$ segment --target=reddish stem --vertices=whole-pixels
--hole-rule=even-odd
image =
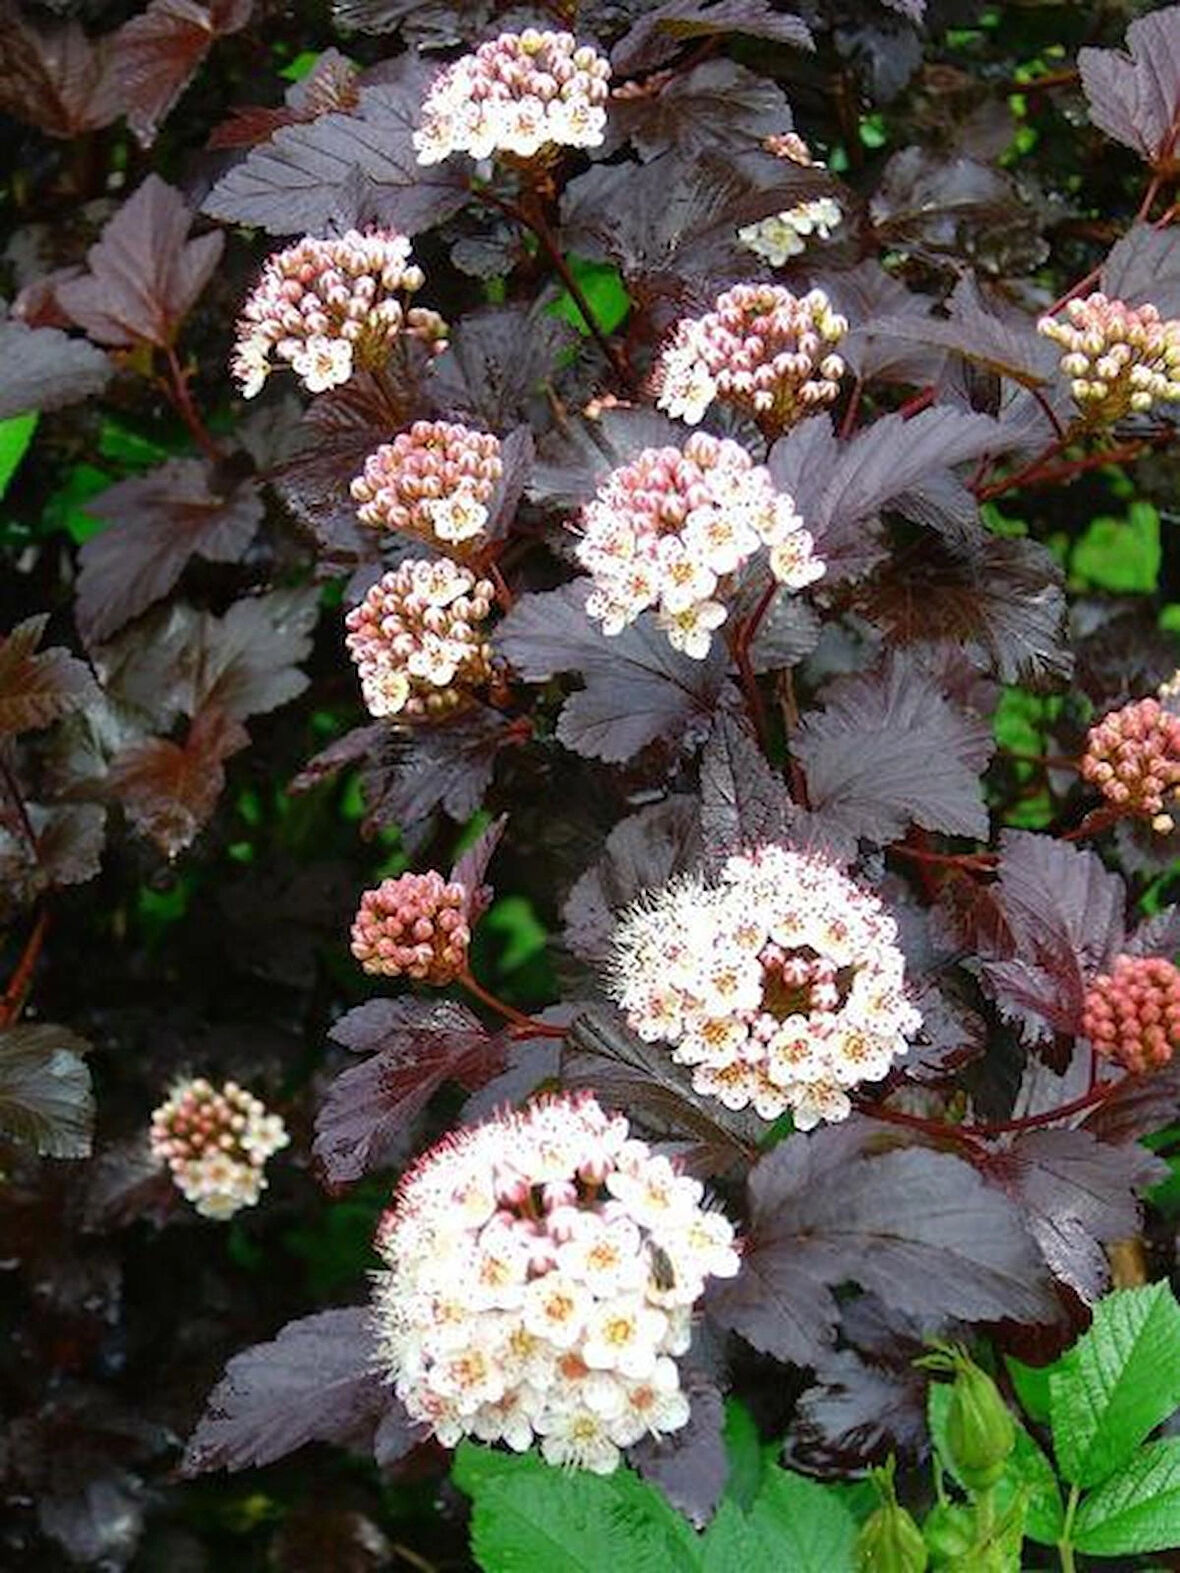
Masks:
[[[26,941],[19,959],[0,1002],[0,1029],[8,1028],[17,1020],[32,982],[32,978],[49,924],[49,912],[42,908]]]
[[[205,425],[193,401],[188,387],[186,375],[180,363],[174,347],[170,345],[164,349],[169,375],[165,390],[173,406],[183,421],[198,447],[211,463],[218,463],[222,456],[217,446]]]
[[[972,872],[989,871],[995,868],[998,862],[998,855],[990,852],[951,854],[934,852],[906,843],[895,843],[890,845],[889,851],[910,857],[920,862],[961,868]]]
[[[1065,841],[1080,841],[1091,835],[1100,834],[1114,824],[1121,816],[1120,810],[1112,806],[1103,806],[1095,809],[1088,813],[1081,823],[1072,829],[1059,833],[1059,839]]]
[[[1033,481],[1039,480],[1041,476],[1041,468],[1045,462],[1061,451],[1063,444],[1061,438],[1055,438],[1036,457],[1021,469],[1002,479],[987,486],[976,486],[975,493],[979,501],[983,502]]]
[[[1036,1114],[990,1123],[953,1123],[910,1114],[906,1112],[866,1103],[859,1106],[860,1112],[871,1118],[921,1131],[925,1134],[940,1140],[957,1140],[970,1145],[977,1145],[989,1138],[1044,1127],[1099,1106],[1108,1099],[1123,1085],[1120,1081],[1093,1087],[1086,1093],[1059,1107]]]
[[[777,582],[771,577],[752,612],[736,626],[731,644],[732,653],[739,670],[742,686],[758,738],[765,745],[767,733],[765,713],[759,688],[750,658],[750,650],[754,639],[778,588]]]
[[[849,438],[855,428],[859,413],[864,381],[858,377],[855,383],[837,435],[842,441]]]
[[[935,390],[932,386],[928,386],[915,395],[901,406],[897,413],[904,419],[908,419],[932,405],[935,397]]]
[[[477,982],[470,972],[466,971],[458,975],[457,981],[479,1001],[514,1025],[526,1030],[529,1036],[562,1039],[566,1036],[565,1029],[541,1022],[501,1000]]]

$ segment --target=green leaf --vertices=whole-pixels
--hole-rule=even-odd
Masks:
[[[1073,548],[1070,565],[1073,576],[1099,588],[1118,593],[1153,593],[1157,587],[1161,560],[1159,511],[1151,504],[1137,499],[1130,503],[1126,517],[1101,516],[1094,519]]]
[[[748,1410],[741,1402],[731,1397],[726,1403],[723,1434],[729,1469],[725,1492],[741,1509],[749,1511],[761,1490],[766,1466],[766,1454],[755,1423]]]
[[[30,444],[39,419],[38,413],[34,411],[13,416],[0,422],[0,500],[6,494],[9,483]]]
[[[1059,1540],[1064,1520],[1063,1503],[1052,1464],[1035,1440],[1016,1419],[1015,1442],[1003,1474],[995,1486],[997,1515],[1003,1519],[1022,1490],[1028,1503],[1023,1529],[1028,1537],[1042,1544],[1053,1545]],[[929,1427],[940,1463],[961,1488],[966,1489],[956,1469],[946,1438],[946,1425],[952,1383],[934,1381],[928,1390],[927,1409]]]
[[[1049,1383],[1051,1367],[1032,1367],[1011,1356],[1005,1356],[1005,1365],[1020,1402],[1025,1412],[1035,1423],[1048,1424],[1050,1417],[1050,1404]]]
[[[573,1573],[695,1573],[699,1567],[694,1533],[657,1492],[624,1467],[607,1477],[550,1467],[534,1454],[515,1455],[466,1443],[457,1450],[453,1470],[453,1481],[474,1499],[471,1530],[473,1555],[485,1573],[536,1573],[550,1569]]]
[[[766,1471],[761,1492],[747,1514],[728,1496],[722,1503],[701,1544],[703,1573],[752,1573],[759,1569],[789,1569],[791,1573],[852,1573],[856,1526],[850,1512],[831,1490],[804,1477],[773,1466]]]
[[[624,321],[632,306],[618,269],[612,264],[568,257],[570,270],[583,293],[598,324],[605,333],[611,333]],[[563,290],[549,308],[549,313],[568,322],[583,336],[590,331],[581,312],[568,290]]]
[[[1180,1545],[1180,1439],[1173,1438],[1141,1448],[1121,1470],[1084,1498],[1076,1517],[1073,1542],[1078,1550],[1091,1555],[1106,1556],[1172,1550]]]
[[[1058,1364],[1050,1376],[1052,1430],[1059,1469],[1065,1478],[1084,1487],[1097,1485],[1126,1463],[1144,1437],[1180,1405],[1180,1309],[1166,1282],[1147,1287],[1113,1292],[1097,1305],[1092,1326]]]

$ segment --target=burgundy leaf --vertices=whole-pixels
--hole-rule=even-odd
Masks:
[[[36,854],[24,834],[0,827],[0,906],[18,908],[31,902],[50,887],[85,883],[99,873],[105,838],[106,808],[98,803],[67,803],[48,807],[28,802],[25,809],[36,836]]]
[[[309,760],[288,785],[287,791],[297,795],[313,790],[323,783],[332,779],[343,769],[359,763],[374,754],[390,729],[383,722],[352,729]]]
[[[591,499],[603,479],[612,470],[632,461],[646,447],[683,446],[685,429],[655,409],[642,407],[604,408],[599,418],[569,422],[544,437],[530,483],[528,495],[543,504],[572,511]]]
[[[1123,946],[1123,953],[1136,956],[1162,956],[1174,962],[1180,947],[1180,905],[1171,905],[1161,909],[1141,922]]]
[[[768,842],[789,841],[796,812],[783,778],[771,768],[743,721],[728,708],[719,711],[701,759],[700,831],[711,858],[716,859]]]
[[[968,1163],[953,1155],[917,1147],[880,1150],[880,1127],[858,1121],[786,1140],[760,1160],[750,1175],[751,1228],[746,1238],[742,1273],[709,1295],[712,1314],[760,1350],[798,1364],[815,1364],[834,1341],[839,1314],[835,1291],[843,1283],[856,1282],[890,1306],[919,1317],[1036,1320],[1052,1315],[1053,1301],[1034,1245],[1015,1206],[989,1187]]]
[[[469,912],[476,918],[492,903],[492,888],[484,883],[486,871],[506,828],[508,815],[501,815],[491,821],[479,834],[475,841],[459,856],[450,872],[449,879],[464,886],[470,897]]]
[[[1180,6],[1170,6],[1137,19],[1127,28],[1127,52],[1083,47],[1078,53],[1078,65],[1092,121],[1111,137],[1138,152],[1148,163],[1169,170],[1174,160],[1175,142],[1180,123]]]
[[[672,57],[685,41],[733,33],[813,50],[812,33],[800,17],[782,13],[768,0],[665,0],[664,4],[644,9],[639,19],[612,49],[611,62],[617,75],[635,75],[652,70]],[[789,129],[790,121],[778,125],[778,131]]]
[[[5,45],[0,56],[0,111],[37,126],[51,136],[69,140],[111,123],[122,111],[110,72],[107,40],[90,40],[76,20],[40,27],[29,22],[11,0],[1,0],[0,27]]]
[[[0,420],[29,411],[55,409],[87,398],[103,389],[114,371],[108,357],[88,340],[72,338],[55,327],[28,327],[21,321],[5,320],[0,321]]]
[[[931,297],[912,292],[874,261],[864,260],[853,269],[841,271],[821,280],[825,289],[850,324],[850,331],[840,345],[841,358],[859,378],[911,384],[937,384],[945,359],[945,351],[933,346],[876,332],[878,321],[912,319],[915,326],[928,321],[934,303]]]
[[[482,705],[472,705],[447,722],[422,728],[384,726],[362,770],[361,785],[367,813],[362,828],[366,836],[392,823],[405,827],[419,823],[439,808],[460,824],[478,809],[491,780],[498,752],[507,744],[521,738],[511,733],[501,714]]]
[[[611,108],[610,128],[630,140],[645,161],[671,149],[689,156],[708,151],[726,153],[760,147],[766,137],[783,131],[792,123],[788,103],[780,88],[773,82],[726,58],[713,58],[687,72],[625,95],[617,93]],[[789,207],[800,197],[784,192],[783,208]],[[808,184],[830,190],[831,180],[813,180]],[[784,172],[796,173],[792,166],[785,165]]]
[[[1104,293],[1132,305],[1153,304],[1164,318],[1173,318],[1180,314],[1180,236],[1172,229],[1157,229],[1153,224],[1141,223],[1132,226],[1113,247],[1102,267],[1100,286]]]
[[[493,11],[497,8],[492,0],[334,0],[332,11],[334,20],[343,31],[378,35],[400,30],[407,45],[436,48],[483,39]]]
[[[232,1471],[268,1463],[316,1440],[356,1447],[378,1446],[388,1463],[415,1444],[409,1423],[380,1369],[375,1333],[367,1307],[327,1310],[286,1325],[272,1342],[256,1345],[231,1359],[222,1378],[210,1396],[205,1414],[188,1442],[181,1471],[190,1476],[222,1467]]]
[[[225,243],[219,232],[187,240],[193,215],[179,192],[151,173],[104,227],[100,240],[88,252],[89,273],[61,284],[56,295],[63,309],[98,343],[123,348],[145,343],[164,348],[171,345],[182,322],[215,270]]]
[[[1127,1076],[1119,1084],[1116,1091],[1084,1117],[1084,1127],[1105,1142],[1115,1143],[1134,1142],[1143,1136],[1153,1134],[1174,1123],[1180,1113],[1180,1061],[1174,1060],[1160,1071],[1142,1077]]]
[[[363,89],[355,113],[329,113],[312,122],[280,128],[268,143],[253,150],[213,188],[204,209],[216,218],[260,227],[272,234],[320,233],[329,222],[348,224],[364,220],[380,222],[410,235],[437,225],[457,211],[468,198],[466,179],[456,160],[428,168],[419,164],[412,140],[430,67],[408,56],[396,80]],[[342,198],[352,211],[341,211]]]
[[[806,770],[811,806],[853,834],[882,844],[899,837],[912,822],[930,830],[986,838],[989,824],[979,780],[993,749],[990,728],[953,707],[929,677],[903,653],[888,656],[879,671],[837,679],[824,692],[824,711],[806,715],[794,739],[794,752]]]
[[[646,614],[616,637],[607,638],[584,612],[589,583],[583,579],[554,590],[520,597],[497,631],[496,643],[524,680],[541,682],[558,672],[574,671],[583,677],[584,689],[567,700],[556,728],[559,739],[579,755],[614,762],[628,760],[653,741],[664,737],[682,738],[705,729],[723,680],[726,662],[723,648],[716,641],[707,659],[697,662],[673,650],[652,616]]]
[[[112,763],[109,780],[110,791],[121,802],[134,827],[152,839],[170,859],[189,846],[212,815],[225,785],[224,760],[248,745],[249,738],[242,724],[215,706],[207,706],[193,720],[183,746],[165,738],[154,738],[123,751]]]
[[[90,1072],[84,1057],[90,1045],[65,1027],[44,1023],[8,1027],[0,1031],[0,1130],[6,1138],[32,1147],[42,1156],[69,1160],[89,1156],[95,1113]]]
[[[109,1145],[88,1164],[82,1208],[83,1226],[88,1231],[115,1230],[144,1218],[160,1226],[182,1206],[180,1195],[167,1169],[151,1151],[144,1132],[139,1137]]]
[[[723,1437],[724,1405],[721,1393],[707,1377],[690,1370],[681,1383],[691,1406],[688,1424],[668,1436],[646,1438],[627,1452],[629,1461],[642,1477],[659,1488],[675,1509],[686,1516],[700,1530],[713,1516],[728,1476],[728,1463]]]
[[[431,1004],[415,999],[377,999],[352,1010],[332,1027],[332,1040],[368,1058],[340,1073],[331,1084],[318,1111],[313,1153],[329,1184],[335,1186],[349,1183],[374,1170],[388,1168],[405,1155],[414,1141],[413,1121],[444,1082],[457,1081],[470,1088],[491,1077],[503,1067],[504,1043],[490,1036],[468,1009],[450,1002]]]
[[[79,628],[88,644],[100,643],[173,589],[192,554],[211,561],[232,562],[242,557],[264,514],[258,487],[248,479],[231,488],[221,488],[203,460],[171,459],[145,474],[121,481],[87,502],[87,511],[107,522],[108,528],[86,541],[81,550],[76,613]]]
[[[250,18],[254,0],[166,0],[151,0],[144,11],[124,24],[111,39],[112,75],[127,122],[143,147],[152,145],[161,125],[202,63],[216,39],[241,30]]]
[[[36,653],[49,618],[45,613],[25,619],[0,641],[0,736],[46,727],[66,715],[84,708],[97,700],[98,689],[88,667],[60,646]]]
[[[577,339],[570,325],[540,309],[514,305],[482,308],[465,315],[457,325],[446,352],[432,366],[431,391],[434,398],[453,413],[500,433],[529,418],[531,410],[555,375],[557,367]]]
[[[911,146],[892,155],[874,194],[871,209],[879,241],[937,261],[943,257],[968,258],[994,272],[1016,271],[1042,261],[1048,251],[1039,235],[1038,214],[1023,198],[1012,177],[964,155],[949,159],[926,148]]]

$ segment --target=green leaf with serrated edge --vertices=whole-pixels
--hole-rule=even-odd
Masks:
[[[1003,1519],[1022,1490],[1028,1500],[1024,1528],[1027,1536],[1041,1544],[1054,1545],[1059,1540],[1064,1520],[1063,1502],[1052,1465],[1032,1436],[1016,1421],[1015,1442],[1003,1474],[995,1486],[997,1517]],[[927,1413],[932,1439],[940,1462],[946,1471],[963,1489],[967,1489],[958,1474],[946,1440],[946,1426],[952,1383],[934,1381],[928,1390]]]
[[[737,1506],[747,1511],[751,1508],[761,1489],[766,1466],[765,1452],[756,1425],[745,1406],[733,1398],[726,1401],[723,1434],[729,1466],[725,1495],[733,1499]]]
[[[1021,1405],[1028,1417],[1039,1424],[1048,1424],[1050,1416],[1049,1379],[1054,1366],[1038,1367],[1029,1366],[1012,1356],[1004,1356],[1005,1365]]]
[[[10,482],[30,444],[39,419],[36,411],[13,416],[0,422],[0,500],[6,493]]]
[[[1131,503],[1125,518],[1103,516],[1093,519],[1073,549],[1070,561],[1071,574],[1098,588],[1118,593],[1152,593],[1157,587],[1162,558],[1159,513],[1152,504],[1138,500]]]
[[[1115,1291],[1096,1306],[1093,1324],[1061,1361],[1050,1377],[1051,1420],[1059,1471],[1068,1480],[1084,1487],[1099,1484],[1124,1464],[1147,1434],[1180,1405],[1180,1308],[1165,1282],[1147,1287]]]
[[[1180,1439],[1174,1438],[1145,1446],[1134,1454],[1126,1465],[1083,1499],[1076,1518],[1072,1540],[1077,1550],[1090,1555],[1109,1556],[1175,1549],[1180,1543]]]
[[[726,1497],[701,1543],[702,1573],[752,1573],[753,1569],[787,1568],[792,1573],[852,1573],[856,1525],[847,1508],[829,1488],[772,1465],[766,1472],[760,1494],[748,1512],[743,1512],[734,1499]]]

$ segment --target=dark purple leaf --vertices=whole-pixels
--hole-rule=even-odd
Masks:
[[[463,1103],[456,1122],[465,1125],[481,1122],[507,1107],[520,1107],[540,1088],[553,1089],[559,1086],[564,1042],[552,1037],[513,1036],[504,1044],[504,1070],[477,1088]],[[534,1018],[550,1025],[565,1028],[583,1007],[575,1003],[564,1003],[533,1013]]]
[[[783,778],[771,767],[742,720],[729,709],[721,709],[702,755],[700,819],[701,833],[710,858],[717,859],[768,842],[789,841],[796,812]]]
[[[806,770],[811,807],[855,835],[883,844],[902,835],[909,825],[986,839],[989,825],[979,780],[994,747],[989,727],[951,705],[928,675],[903,653],[888,656],[878,672],[839,678],[824,691],[824,710],[806,715],[792,742],[795,754]]]
[[[890,1306],[919,1317],[1034,1321],[1052,1315],[1053,1300],[1034,1245],[1015,1207],[988,1186],[968,1163],[953,1155],[917,1147],[881,1150],[881,1128],[861,1120],[786,1140],[758,1162],[750,1176],[751,1229],[747,1235],[741,1274],[709,1295],[712,1315],[760,1350],[796,1364],[816,1364],[834,1341],[840,1312],[834,1291],[843,1283],[856,1282]]]
[[[1138,1195],[1169,1173],[1167,1165],[1132,1143],[1115,1147],[1082,1130],[1032,1130],[1017,1135],[1007,1147],[990,1152],[983,1165],[985,1174],[1020,1207],[1050,1271],[1088,1304],[1093,1304],[1110,1286],[1110,1269],[1103,1246],[1136,1234],[1142,1224]]]
[[[88,273],[60,284],[56,292],[61,308],[98,343],[123,348],[145,343],[161,347],[170,347],[182,322],[215,270],[225,243],[219,232],[187,240],[193,216],[180,193],[151,173],[104,227],[100,240],[88,250]]]
[[[689,1372],[682,1385],[692,1408],[687,1426],[662,1438],[646,1438],[628,1451],[628,1460],[643,1478],[660,1489],[673,1507],[701,1530],[712,1518],[728,1476],[728,1463],[723,1439],[724,1403],[719,1389],[700,1373]]]
[[[27,814],[36,836],[36,857],[25,836],[0,829],[0,876],[6,897],[18,905],[29,903],[49,887],[85,883],[98,874],[105,837],[106,808],[96,803],[66,803],[47,807],[27,802]]]
[[[645,161],[671,149],[689,157],[708,151],[730,153],[760,147],[766,137],[783,131],[791,124],[790,109],[781,89],[773,82],[726,58],[714,58],[665,82],[659,78],[643,88],[617,96],[611,107],[611,130],[628,138]],[[784,195],[783,208],[789,207],[797,197]]]
[[[1162,956],[1174,962],[1180,947],[1180,905],[1171,905],[1161,909],[1143,921],[1134,931],[1123,946],[1123,953],[1136,956]]]
[[[89,1154],[95,1113],[90,1073],[84,1058],[90,1045],[65,1027],[43,1023],[7,1027],[0,1031],[0,1129],[6,1138],[33,1147],[42,1157],[81,1158]]]
[[[492,901],[492,888],[484,883],[486,871],[506,828],[508,815],[500,815],[489,823],[480,833],[476,839],[457,859],[449,875],[451,881],[462,884],[470,894],[472,914],[479,916]]]
[[[1127,51],[1083,48],[1078,53],[1078,64],[1092,122],[1111,137],[1135,150],[1150,164],[1169,169],[1174,159],[1176,135],[1180,125],[1180,7],[1170,6],[1137,19],[1127,28]]]
[[[71,338],[55,327],[28,327],[21,321],[0,320],[0,420],[33,410],[50,410],[83,400],[103,389],[114,371],[109,359],[102,351],[82,338]]]
[[[912,384],[937,384],[946,353],[935,347],[875,333],[878,320],[913,319],[914,326],[929,320],[934,302],[930,296],[913,293],[873,260],[864,260],[854,269],[840,271],[822,280],[824,288],[851,325],[848,335],[841,341],[840,354],[850,369],[860,378]]]
[[[591,499],[603,479],[611,470],[631,461],[646,447],[681,446],[684,441],[684,428],[652,408],[605,408],[598,419],[575,421],[545,435],[529,486],[529,497],[550,506],[572,511]]]
[[[461,824],[479,808],[491,778],[499,750],[520,737],[511,733],[502,715],[486,707],[474,705],[447,722],[426,727],[388,727],[363,731],[381,733],[362,771],[361,785],[367,813],[361,829],[367,835],[392,824],[407,827],[419,823],[439,808]]]
[[[170,859],[189,846],[210,818],[225,787],[224,761],[249,744],[249,737],[243,725],[215,706],[207,706],[193,719],[183,745],[164,738],[151,738],[118,754],[110,766],[109,789],[138,831],[151,838]]]
[[[355,1008],[332,1027],[332,1040],[368,1058],[342,1071],[329,1086],[318,1112],[313,1153],[328,1183],[335,1186],[349,1183],[374,1170],[388,1168],[406,1154],[414,1138],[413,1121],[444,1082],[457,1081],[470,1088],[491,1077],[503,1067],[504,1043],[489,1036],[477,1019],[463,1007],[447,1001],[431,1004],[415,999],[377,999]]]
[[[382,722],[353,729],[335,741],[311,759],[289,783],[287,790],[296,795],[313,790],[324,782],[331,780],[344,768],[360,763],[375,753],[388,734],[390,728]]]
[[[1180,1061],[1174,1060],[1160,1071],[1141,1077],[1127,1076],[1120,1082],[1117,1090],[1084,1118],[1084,1127],[1103,1141],[1114,1143],[1132,1142],[1172,1124],[1180,1117]]]
[[[412,57],[406,57],[396,79],[361,90],[356,112],[327,114],[310,123],[284,127],[220,180],[205,203],[205,210],[216,218],[260,227],[272,234],[319,233],[330,223],[379,222],[412,236],[449,218],[468,198],[467,181],[457,159],[429,168],[419,164],[412,140],[430,68]],[[342,196],[349,211],[341,211]]]
[[[902,346],[946,350],[1027,387],[1039,386],[1053,377],[1056,359],[1045,351],[1049,341],[1038,335],[1032,318],[1018,325],[995,317],[978,308],[966,308],[946,319],[908,317],[885,317],[871,321],[862,330],[858,341],[864,344],[866,354],[876,359],[897,357]],[[999,435],[998,447],[1015,447],[1018,435]]]
[[[273,1342],[257,1345],[232,1358],[208,1401],[206,1412],[187,1444],[181,1472],[191,1476],[221,1467],[232,1471],[271,1462],[315,1440],[368,1448],[379,1438],[386,1463],[407,1451],[416,1441],[390,1385],[381,1377],[374,1331],[367,1307],[328,1310],[287,1324]]]
[[[822,624],[818,615],[802,597],[784,588],[776,592],[759,624],[749,652],[751,667],[756,674],[781,671],[796,665],[814,651],[822,633]]]
[[[1043,260],[1048,251],[1039,234],[1038,213],[1024,200],[1011,176],[965,156],[947,157],[913,145],[891,156],[870,205],[878,239],[884,244],[905,249],[936,261],[943,257],[965,258],[990,272],[1003,273],[1029,267]]]
[[[134,134],[144,147],[152,145],[161,125],[195,74],[217,38],[239,31],[250,18],[254,0],[207,0],[151,0],[146,9],[126,23],[111,37],[111,70],[120,105]]]
[[[1103,293],[1132,305],[1154,304],[1163,318],[1173,318],[1180,314],[1180,236],[1172,229],[1157,229],[1153,224],[1140,223],[1135,225],[1115,244],[1103,265],[1099,283]]]
[[[610,939],[621,911],[646,891],[658,889],[674,876],[695,867],[701,858],[701,828],[696,801],[687,795],[678,795],[645,808],[618,823],[607,837],[603,855],[573,886],[564,906],[564,943],[572,953],[593,966],[601,965],[609,955]]]
[[[160,1226],[181,1207],[180,1195],[166,1167],[152,1154],[145,1133],[135,1138],[110,1145],[90,1162],[86,1173],[82,1209],[83,1227],[94,1232],[122,1228],[144,1217]]]
[[[494,8],[491,0],[333,0],[332,11],[335,22],[345,33],[383,34],[401,30],[408,44],[438,48],[482,38]]]
[[[430,391],[437,402],[457,415],[501,433],[534,415],[545,385],[552,381],[561,358],[567,354],[577,337],[569,324],[539,309],[520,306],[486,307],[465,315],[456,327],[447,349],[433,364]]]
[[[242,557],[263,516],[262,501],[255,483],[246,480],[231,488],[221,488],[203,460],[171,459],[147,473],[120,482],[87,502],[87,511],[108,523],[108,528],[88,540],[81,549],[76,608],[78,626],[88,644],[100,643],[172,590],[192,554],[211,561],[232,562]]]
[[[497,631],[496,644],[524,680],[542,681],[559,672],[578,672],[586,686],[566,701],[557,726],[557,737],[577,754],[610,762],[627,761],[657,738],[677,738],[687,741],[706,727],[725,675],[726,659],[722,645],[715,641],[707,659],[696,662],[674,650],[649,613],[615,637],[607,638],[584,611],[589,582],[581,579],[556,590],[520,597]]]
[[[719,35],[737,34],[786,44],[808,50],[815,48],[811,32],[801,18],[778,11],[768,0],[668,0],[663,4],[644,10],[640,18],[611,50],[612,67],[617,75],[638,75],[652,70],[672,57],[684,42]],[[789,129],[789,122],[778,125],[777,130]]]
[[[0,111],[35,125],[51,136],[69,140],[110,123],[121,113],[116,84],[112,80],[109,64],[109,47],[106,39],[90,40],[76,19],[43,27],[30,23],[11,0],[0,3],[0,27],[5,45],[0,56]]]
[[[0,736],[46,727],[66,715],[84,708],[97,700],[98,689],[88,667],[60,646],[36,653],[49,617],[43,614],[28,618],[13,629],[0,643]]]
[[[923,1024],[896,1065],[908,1080],[924,1083],[939,1083],[984,1053],[987,1041],[987,1023],[963,1001],[940,985],[935,976],[915,978],[912,985],[912,1001],[921,1014]]]

